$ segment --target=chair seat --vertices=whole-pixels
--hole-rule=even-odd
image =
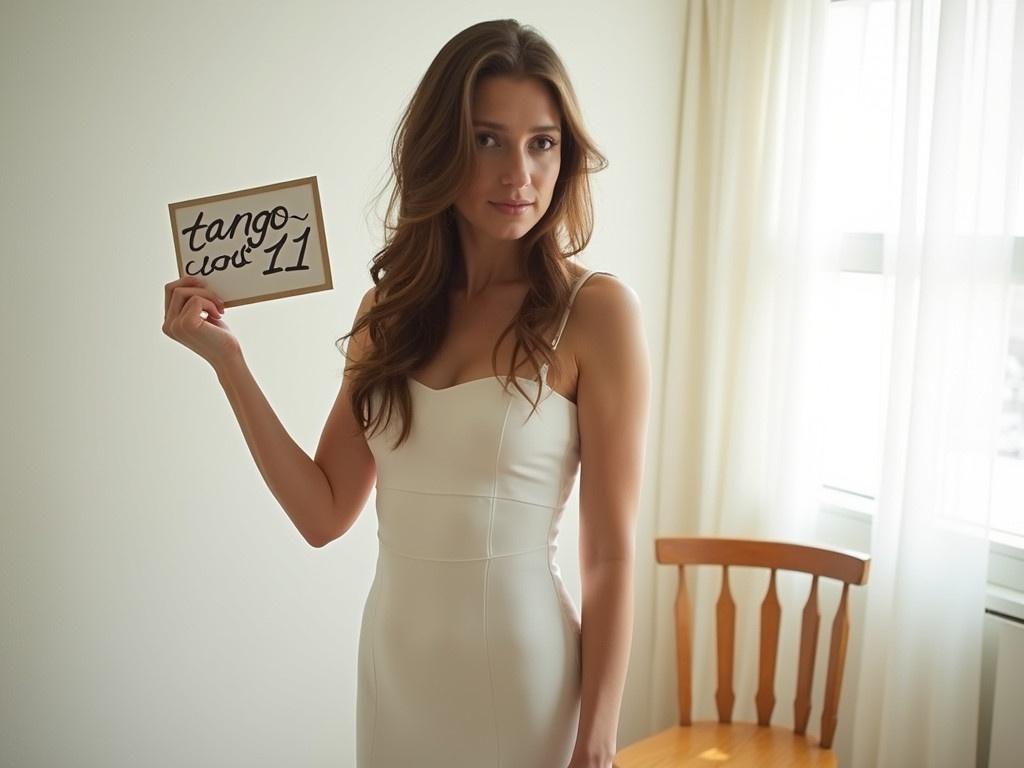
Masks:
[[[837,765],[834,750],[820,748],[815,737],[796,734],[791,729],[769,726],[760,726],[755,723],[721,723],[712,721],[694,723],[688,726],[675,726],[620,749],[614,760],[614,768],[680,768],[684,767],[707,768],[717,765],[740,766],[756,766],[760,768],[775,768],[812,766],[816,768],[833,768]]]

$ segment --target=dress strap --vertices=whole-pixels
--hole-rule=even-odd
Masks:
[[[564,310],[558,330],[554,338],[551,342],[551,350],[556,349],[566,325],[575,299],[577,294],[587,280],[594,274],[607,274],[613,276],[613,273],[596,270],[588,270],[578,278],[574,285],[570,295],[568,305]],[[546,385],[546,376],[548,369],[548,363],[545,362],[541,368],[541,376],[542,380]]]

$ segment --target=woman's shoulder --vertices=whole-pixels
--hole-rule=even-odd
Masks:
[[[629,314],[639,308],[639,298],[633,289],[616,275],[600,271],[594,271],[580,288],[573,302],[572,314],[576,316],[576,323],[586,335],[594,335],[598,337],[607,330],[606,324],[609,319]]]
[[[615,378],[609,372],[621,371],[623,366],[629,367],[636,363],[644,345],[644,324],[640,299],[634,289],[615,275],[602,273],[590,276],[576,297],[571,319],[574,358],[581,377],[589,371],[606,385]]]
[[[565,335],[573,339],[571,343],[582,347],[599,346],[604,336],[611,330],[609,323],[616,325],[639,308],[639,300],[633,289],[615,275],[591,269],[580,268],[579,277],[593,272],[577,290],[566,319]]]
[[[578,292],[577,301],[585,294],[590,298],[591,304],[595,301],[593,297],[597,295],[601,297],[595,300],[600,303],[615,300],[615,296],[632,290],[617,275],[595,268],[585,268],[581,267],[573,280],[577,281],[586,277]]]

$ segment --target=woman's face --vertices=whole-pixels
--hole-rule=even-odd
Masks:
[[[528,232],[548,209],[560,168],[561,146],[561,122],[558,108],[545,86],[535,79],[515,79],[503,76],[492,76],[478,82],[472,105],[475,153],[475,161],[471,184],[455,203],[455,209],[481,239],[518,239]],[[513,213],[498,204],[510,200],[522,201],[527,204]]]

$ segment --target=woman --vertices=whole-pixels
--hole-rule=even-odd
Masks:
[[[591,214],[588,174],[607,165],[586,134],[566,71],[549,44],[531,28],[503,20],[475,24],[448,41],[431,64],[404,114],[393,147],[394,189],[388,209],[386,242],[370,269],[374,287],[364,295],[350,333],[344,380],[312,461],[289,437],[259,390],[222,318],[224,304],[198,280],[185,278],[167,285],[165,332],[213,364],[267,484],[306,540],[319,548],[351,528],[375,486],[380,550],[360,632],[356,760],[359,768],[611,768],[630,646],[634,535],[646,435],[651,374],[636,293],[609,274],[588,271],[569,261],[589,243]],[[558,524],[578,471],[581,475],[580,533],[582,618],[564,587],[555,559]]]

